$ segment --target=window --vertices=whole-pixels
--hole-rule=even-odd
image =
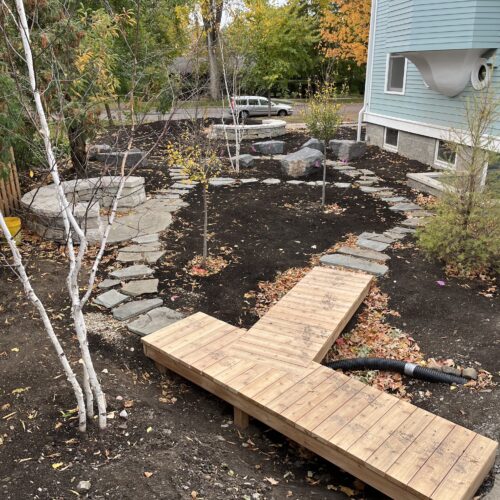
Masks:
[[[263,106],[268,106],[269,104],[269,103],[268,99],[261,98],[260,101],[260,105]]]
[[[397,152],[398,149],[399,131],[395,129],[389,128],[385,128],[384,141],[384,148],[393,151]]]
[[[456,154],[445,141],[439,140],[436,142],[435,163],[436,165],[449,168],[450,167],[454,167],[456,163]]]
[[[248,99],[248,105],[251,106],[258,106],[259,104],[259,100],[257,99]]]
[[[405,93],[406,71],[407,61],[405,57],[397,55],[388,54],[386,73],[386,93],[403,94]]]
[[[245,99],[237,99],[236,101],[236,105],[239,106],[243,106],[247,105],[247,100]]]

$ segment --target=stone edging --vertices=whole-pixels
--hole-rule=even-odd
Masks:
[[[214,124],[210,130],[210,137],[213,139],[225,139],[227,134],[228,140],[235,140],[235,130],[238,129],[242,132],[242,139],[261,139],[281,136],[285,134],[286,122],[282,120],[272,119],[263,119],[262,124],[250,125],[246,125],[242,124],[238,125]]]

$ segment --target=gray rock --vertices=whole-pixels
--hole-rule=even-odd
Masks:
[[[348,255],[336,254],[322,256],[320,261],[323,265],[343,267],[351,269],[360,270],[378,276],[382,276],[388,271],[388,267],[386,265],[377,263],[369,260]]]
[[[463,369],[461,375],[466,378],[474,380],[477,380],[478,376],[478,374],[476,370],[474,368],[471,367]]]
[[[127,325],[128,330],[138,335],[143,336],[150,334],[175,322],[183,318],[183,314],[166,307],[159,307],[147,313],[142,315]]]
[[[359,235],[359,238],[365,239],[369,239],[380,242],[385,243],[391,243],[394,241],[392,238],[385,236],[382,234],[371,232],[364,232]]]
[[[324,153],[324,146],[323,142],[315,138],[311,138],[302,145],[301,148],[310,148],[315,149],[323,153]]]
[[[349,161],[358,158],[364,154],[366,150],[366,143],[362,142],[358,142],[353,140],[334,140],[329,141],[329,146],[333,153],[335,157],[342,161]]]
[[[285,175],[295,178],[306,176],[321,167],[323,155],[320,151],[309,148],[303,148],[298,151],[285,156],[281,161],[281,168]]]
[[[249,154],[241,154],[243,155],[239,155],[239,163],[240,167],[244,168],[248,168],[254,165],[255,157]]]
[[[83,480],[78,482],[76,489],[81,492],[88,492],[91,488],[91,482],[86,480]]]
[[[402,196],[392,196],[388,197],[381,197],[382,201],[390,203],[396,203],[409,201],[406,197]]]
[[[366,186],[362,186],[359,188],[362,192],[366,193],[371,194],[383,191],[387,188],[383,187],[376,187]]]
[[[461,376],[461,370],[457,368],[448,366],[442,366],[441,369],[442,372],[448,374],[456,376]]]
[[[401,233],[390,231],[384,231],[384,233],[383,234],[394,241],[395,240],[403,239],[406,235]]]
[[[342,173],[352,178],[356,178],[357,177],[362,176],[362,174],[359,170],[353,169],[351,170],[345,170],[340,173]]]
[[[343,171],[352,170],[356,170],[355,167],[350,166],[346,164],[335,164],[334,169],[343,172]]]
[[[337,250],[337,253],[363,258],[370,260],[379,261],[384,262],[390,259],[390,256],[383,253],[372,250],[355,247],[343,246]]]
[[[91,145],[88,149],[88,153],[87,153],[89,161],[90,160],[96,160],[98,154],[109,153],[112,151],[112,147],[106,144],[97,144],[95,145]]]
[[[123,294],[134,297],[140,296],[140,295],[156,293],[158,292],[159,279],[147,279],[145,280],[136,280],[128,282],[122,286],[121,291]]]
[[[163,250],[161,251],[132,252],[119,252],[117,257],[117,261],[121,262],[126,263],[132,262],[137,263],[143,262],[149,264],[155,264],[166,252]]]
[[[358,238],[357,243],[358,246],[364,248],[377,251],[378,252],[382,252],[388,248],[389,244],[376,241],[369,239],[362,238]]]
[[[132,319],[151,310],[161,306],[163,303],[162,299],[156,298],[152,299],[148,299],[136,301],[129,302],[121,305],[113,309],[113,317],[118,320],[121,321]]]
[[[356,182],[358,185],[363,186],[369,186],[373,185],[376,181],[370,180],[359,180],[359,178]]]
[[[413,210],[406,212],[407,217],[411,218],[414,217],[433,217],[435,214],[432,212],[425,210],[422,209],[418,210]]]
[[[121,283],[120,280],[114,279],[108,279],[104,279],[104,280],[98,284],[98,288],[104,289],[108,289],[120,284]]]
[[[395,227],[390,230],[393,232],[405,234],[410,233],[415,233],[415,230],[410,228],[398,226]]]
[[[350,188],[352,185],[350,183],[334,182],[333,185],[339,188]]]
[[[284,150],[285,142],[277,140],[272,140],[268,141],[264,141],[258,142],[253,144],[253,149],[261,154],[266,155],[272,155],[283,154]]]
[[[132,242],[139,244],[141,244],[154,243],[159,241],[159,234],[157,233],[147,235],[134,238],[133,237]]]
[[[129,299],[129,297],[113,289],[105,292],[97,297],[95,300],[95,303],[101,306],[105,307],[109,309],[113,308],[121,304]]]
[[[136,279],[145,278],[154,274],[154,270],[146,265],[134,265],[124,268],[115,270],[111,272],[110,276],[117,279],[122,280]]]
[[[296,185],[304,184],[305,182],[306,181],[298,180],[290,180],[286,181],[287,184]]]
[[[404,226],[413,229],[424,226],[425,224],[426,219],[424,218],[410,218],[400,223]]]
[[[268,178],[264,180],[261,182],[268,185],[280,184],[281,183],[280,179],[270,178]]]
[[[376,175],[375,172],[372,171],[368,169],[359,169],[360,171],[361,172],[366,175]]]
[[[412,211],[416,210],[420,210],[422,209],[419,205],[409,202],[411,203],[399,203],[395,205],[390,207],[390,210],[400,212]]]

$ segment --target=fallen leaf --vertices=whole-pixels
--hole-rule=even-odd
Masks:
[[[152,476],[153,474],[153,472],[144,471],[146,472],[143,473],[146,478],[148,478]]]
[[[60,463],[54,463],[52,464],[52,468],[56,470],[63,466],[65,464],[62,462],[58,462]]]
[[[265,477],[264,480],[268,482],[272,485],[276,485],[279,484],[279,481],[271,477]]]

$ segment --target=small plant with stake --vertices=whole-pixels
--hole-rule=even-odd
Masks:
[[[209,264],[208,253],[208,218],[209,190],[210,180],[219,175],[221,167],[221,161],[210,144],[202,145],[196,143],[196,139],[187,134],[182,137],[181,142],[176,144],[170,143],[167,146],[168,162],[170,167],[175,166],[181,167],[182,171],[188,178],[188,182],[197,183],[201,184],[203,195],[203,244],[202,255],[200,266],[203,270],[207,270],[207,264]]]
[[[304,118],[308,131],[312,137],[322,141],[324,153],[323,162],[323,177],[321,206],[324,207],[326,199],[326,171],[327,149],[328,141],[333,139],[342,121],[340,96],[344,94],[343,90],[339,92],[336,86],[332,83],[326,82],[309,100],[304,114]]]

